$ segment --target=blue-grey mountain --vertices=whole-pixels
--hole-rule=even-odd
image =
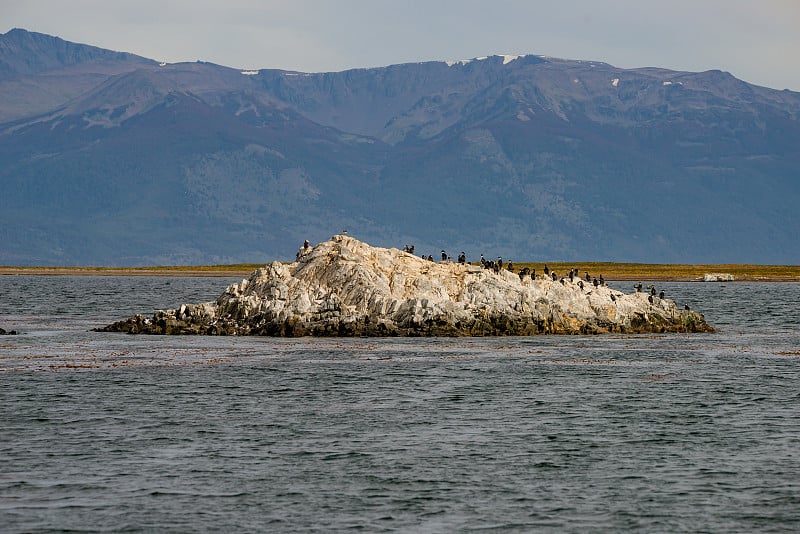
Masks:
[[[0,37],[0,264],[93,264],[120,265],[252,262],[292,258],[302,240],[321,241],[344,229],[381,247],[414,244],[416,252],[436,255],[441,250],[524,260],[596,260],[709,263],[799,263],[800,94],[753,86],[720,71],[693,73],[652,68],[620,69],[604,63],[525,56],[496,56],[460,62],[430,62],[330,73],[305,73],[268,69],[247,72],[203,62],[164,64],[130,54],[105,50],[23,30],[12,30]]]

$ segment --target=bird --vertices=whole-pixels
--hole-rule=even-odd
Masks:
[[[659,294],[659,298],[663,300],[665,297],[665,291],[662,290]]]
[[[686,305],[685,303],[684,308],[686,311],[690,311],[690,307],[687,303]]]

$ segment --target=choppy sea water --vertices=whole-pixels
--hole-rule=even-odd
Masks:
[[[542,531],[798,531],[800,520],[800,284],[749,284],[657,283],[672,298],[702,312],[719,331],[714,334],[453,339],[300,339],[131,336],[88,331],[132,314],[214,299],[233,280],[216,278],[0,277],[0,327],[21,331],[21,335],[0,337],[0,532],[74,531],[363,531],[367,532]],[[631,283],[611,283],[629,292]]]

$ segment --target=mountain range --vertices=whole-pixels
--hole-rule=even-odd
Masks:
[[[414,245],[417,254],[465,253],[473,261],[479,254],[521,261],[623,261],[665,263],[800,263],[800,93],[754,86],[721,71],[684,72],[655,68],[622,69],[601,62],[568,60],[532,55],[503,55],[452,62],[434,61],[325,73],[307,73],[273,69],[241,70],[204,62],[165,64],[127,53],[68,42],[53,36],[17,29],[0,35],[0,265],[149,265],[257,262],[292,258],[303,240],[322,241],[344,230],[376,246]]]

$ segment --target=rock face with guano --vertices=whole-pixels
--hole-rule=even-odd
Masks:
[[[276,261],[253,272],[249,278],[229,287],[213,302],[182,305],[176,309],[155,312],[151,319],[138,315],[97,330],[115,332],[165,334],[300,336],[478,336],[671,332],[713,332],[701,313],[679,308],[675,302],[639,292],[626,294],[603,285],[598,286],[564,278],[556,281],[541,275],[534,279],[504,270],[498,272],[469,264],[428,261],[399,250],[373,247],[347,235],[335,235],[330,240],[302,250],[296,262],[286,265]]]

